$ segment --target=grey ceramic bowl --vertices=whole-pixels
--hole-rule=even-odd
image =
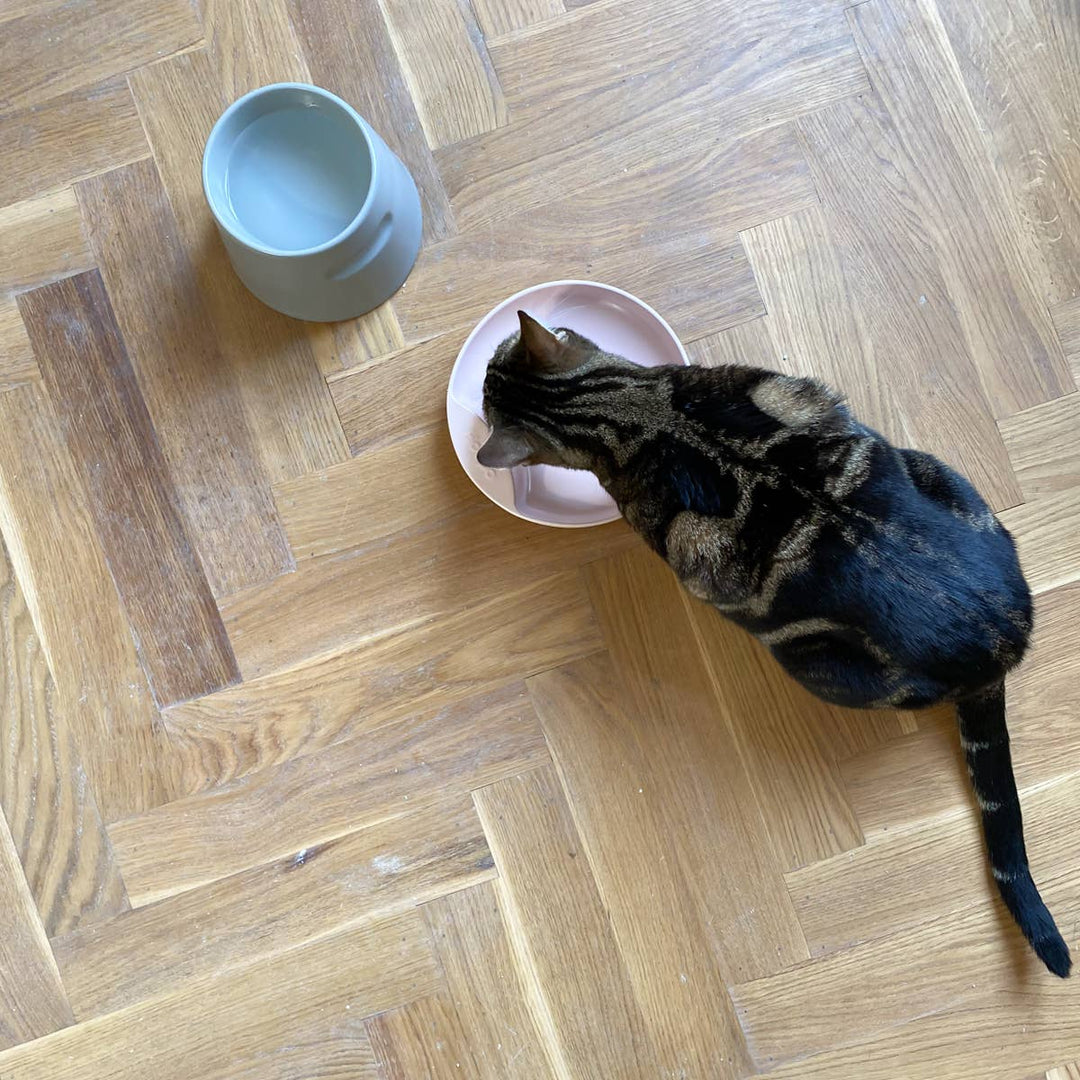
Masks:
[[[417,257],[421,239],[421,208],[416,186],[403,164],[359,114],[338,96],[315,86],[283,82],[259,88],[235,101],[214,125],[203,154],[203,184],[205,194],[235,271],[250,291],[270,307],[297,318],[314,321],[336,321],[364,314],[388,299],[403,284]]]

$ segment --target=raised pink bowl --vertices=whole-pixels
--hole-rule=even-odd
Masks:
[[[452,369],[447,395],[447,417],[452,442],[462,468],[485,495],[508,512],[535,523],[558,527],[584,527],[603,524],[619,519],[618,507],[591,473],[540,465],[503,470],[486,469],[477,462],[476,453],[487,437],[489,431],[482,417],[482,388],[487,365],[497,345],[519,327],[518,310],[523,310],[550,328],[565,326],[582,334],[605,349],[645,366],[689,364],[684,348],[666,321],[645,303],[620,289],[595,282],[567,280],[540,284],[513,295],[488,313],[467,338]]]

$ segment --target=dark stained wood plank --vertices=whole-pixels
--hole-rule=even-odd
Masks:
[[[937,10],[916,0],[882,0],[852,8],[851,24],[877,94],[886,109],[898,152],[889,158],[914,191],[924,235],[928,237],[991,409],[998,418],[1072,391],[1073,380],[1030,270],[1030,259],[1022,244],[1015,208],[1006,197],[961,80]],[[913,279],[901,295],[931,295]],[[832,153],[860,156],[855,147],[837,143]],[[880,190],[880,182],[864,191],[863,201]],[[884,246],[880,258],[892,257]]]
[[[407,166],[419,189],[424,213],[424,243],[430,243],[452,236],[455,230],[447,196],[417,113],[417,109],[390,37],[378,0],[356,0],[349,6],[349,17],[343,21],[336,0],[289,0],[293,21],[301,37],[315,82],[338,94],[357,109]]]
[[[0,144],[9,148],[5,155],[5,169],[0,178],[0,206],[43,193],[89,175],[148,156],[150,152],[129,88],[124,78],[114,78],[97,85],[75,91],[0,117]]]
[[[51,937],[81,925],[109,918],[128,908],[127,897],[74,736],[29,609],[4,547],[0,542],[0,730],[3,734],[4,753],[0,755],[0,809],[10,829],[18,857],[46,934]]]
[[[74,1019],[47,938],[21,867],[16,847],[4,817],[0,814],[0,1050],[47,1035],[73,1023]]]
[[[230,593],[293,569],[293,563],[262,466],[246,422],[239,390],[219,347],[187,257],[177,239],[176,223],[152,161],[144,161],[79,184],[77,191],[89,236],[130,358],[176,489],[188,532],[215,596]]]
[[[72,731],[88,784],[106,821],[141,811],[174,797],[173,757],[135,648],[130,626],[100,544],[84,488],[65,441],[65,433],[42,386],[28,385],[0,394],[0,518],[11,561],[58,690],[58,703]],[[85,899],[81,893],[76,899],[76,911]],[[64,889],[62,878],[51,887]]]
[[[88,269],[93,266],[92,256],[84,234],[77,204],[72,190],[68,188],[51,194],[31,199],[0,209],[0,293],[30,288],[51,280]]]
[[[202,50],[176,56],[131,74],[131,84],[178,227],[178,238],[196,272],[206,308],[223,355],[235,373],[251,431],[271,480],[301,475],[345,459],[349,453],[327,387],[317,364],[305,326],[265,307],[246,290],[231,268],[207,208],[201,185],[201,157],[207,135],[228,102],[219,85],[219,77],[206,53]]]
[[[90,510],[135,636],[139,654],[159,704],[166,704],[213,691],[239,678],[236,663],[198,558],[191,549],[153,427],[139,390],[100,275],[93,271],[23,294],[18,302],[50,393],[62,419],[64,434],[86,490]]]
[[[69,0],[63,4],[30,11],[5,23],[0,40],[0,114],[36,103],[123,72],[199,41],[202,33],[194,8],[187,0]]]

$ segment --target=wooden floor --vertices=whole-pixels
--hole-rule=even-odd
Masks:
[[[525,285],[566,276],[599,278],[638,293],[668,317],[699,363],[754,362],[830,379],[866,419],[899,442],[936,452],[971,475],[1018,538],[1037,600],[1036,650],[1009,685],[1010,720],[1034,871],[1074,952],[1080,947],[1080,335],[1080,3],[1068,0],[471,0],[123,0],[0,0],[0,1076],[7,1080],[607,1080],[771,1077],[870,1080],[1064,1080],[1080,1076],[1080,989],[1040,968],[992,893],[950,714],[850,714],[818,703],[785,679],[759,646],[688,597],[622,525],[569,532],[525,526],[484,501],[456,466],[443,425],[444,382],[467,329],[494,303]],[[393,302],[353,324],[305,326],[263,309],[233,277],[202,199],[199,154],[214,118],[239,93],[274,80],[316,81],[353,102],[412,168],[425,203],[425,250]]]

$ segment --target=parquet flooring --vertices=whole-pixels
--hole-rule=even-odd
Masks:
[[[555,277],[594,277],[632,290],[665,314],[699,363],[749,362],[827,378],[893,440],[935,452],[969,473],[1016,535],[1037,600],[1036,648],[1009,684],[1010,723],[1033,869],[1074,951],[1080,944],[1080,14],[1075,0],[308,0],[0,0],[0,1076],[5,1080],[721,1080],[750,1076],[876,1080],[1063,1080],[1080,1076],[1080,995],[1037,965],[991,889],[950,712],[863,714],[826,707],[786,680],[760,646],[687,596],[623,525],[569,532],[531,527],[487,505],[454,463],[441,412],[449,365],[473,321],[514,289]],[[198,163],[208,129],[228,101],[263,82],[311,79],[350,99],[410,166],[425,203],[425,247],[405,288],[375,313],[334,327],[297,324],[259,305],[232,274],[203,201]]]

